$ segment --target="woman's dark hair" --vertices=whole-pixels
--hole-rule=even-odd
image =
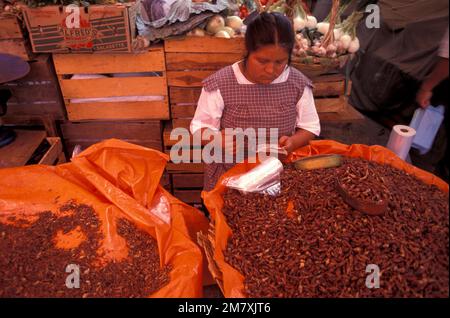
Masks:
[[[289,55],[289,64],[291,61],[291,56],[295,43],[295,34],[291,23],[289,19],[281,13],[276,12],[268,13],[264,12],[260,14],[248,25],[245,37],[245,43],[247,51],[247,55],[244,61],[245,64],[249,54],[266,45],[277,45],[285,48]]]

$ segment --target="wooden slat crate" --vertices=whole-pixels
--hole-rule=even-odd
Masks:
[[[167,86],[164,50],[162,45],[150,47],[149,52],[132,54],[54,54],[54,63],[69,119],[73,121],[96,120],[117,120],[170,119]],[[111,97],[130,98],[139,97],[134,101],[117,101],[97,102],[88,100],[94,98],[109,98]],[[69,79],[74,74],[107,75],[108,78]],[[158,100],[144,101],[138,100],[150,96],[154,97]],[[81,99],[81,103],[73,103],[74,99]]]
[[[203,179],[204,163],[174,163],[170,161],[166,166],[166,170],[170,177],[172,192],[176,197],[186,203],[195,205],[201,205],[201,199],[200,195],[203,188]],[[183,146],[185,145],[179,143],[180,139],[176,140],[173,140],[169,137],[172,130],[172,124],[167,123],[163,133],[164,152],[170,156],[170,149],[176,144]],[[192,153],[194,148],[191,144],[186,144],[187,150],[191,152],[190,157],[194,157]],[[192,143],[192,135],[190,141]]]
[[[64,163],[66,162],[66,158],[64,152],[63,153],[63,148],[61,140],[59,137],[48,137],[45,139],[49,142],[50,146],[50,147],[46,153],[39,162],[39,164],[52,165]]]
[[[75,146],[79,145],[84,149],[94,144],[107,139],[114,138],[157,150],[162,152],[162,129],[161,122],[157,120],[149,120],[145,121],[124,121],[120,122],[112,121],[69,122],[62,123],[60,127],[67,155],[70,158]]]
[[[34,59],[34,54],[32,53],[30,44],[27,35],[26,29],[22,27],[22,23],[16,15],[9,13],[4,12],[0,14],[0,53],[5,53],[15,55],[21,58],[26,61]]]
[[[195,112],[197,101],[201,91],[202,83],[204,79],[218,70],[237,61],[242,59],[245,55],[245,42],[243,38],[226,39],[211,37],[179,37],[181,38],[165,39],[165,45],[166,63],[169,94],[173,127],[188,127],[189,123]]]
[[[11,143],[5,146],[0,148],[0,168],[14,167],[23,166],[30,163],[31,159],[36,158],[34,164],[54,165],[66,162],[66,158],[64,154],[61,139],[58,137],[45,137],[47,136],[45,131],[14,129],[16,136],[15,140]],[[47,147],[45,147],[45,141],[47,141]],[[41,151],[38,150],[42,147]],[[41,158],[38,161],[37,158]]]
[[[165,171],[162,176],[160,180],[160,182],[161,186],[165,188],[167,191],[172,192],[172,186],[170,178],[170,175]]]
[[[10,90],[12,95],[7,104],[8,108],[7,113],[1,118],[5,124],[18,125],[37,125],[44,126],[49,136],[57,136],[55,120],[65,120],[66,114],[60,90],[50,54],[42,54],[37,56],[35,60],[29,62],[30,66],[30,72],[24,77],[20,79],[2,84],[2,86]]]

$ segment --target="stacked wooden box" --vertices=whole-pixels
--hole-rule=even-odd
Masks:
[[[171,161],[167,164],[166,168],[172,188],[172,193],[178,198],[184,202],[196,206],[200,206],[201,202],[201,192],[203,189],[203,175],[204,167],[203,163],[175,163]],[[172,148],[175,144],[184,151],[188,151],[192,159],[194,148],[201,152],[201,146],[193,146],[193,138],[191,137],[189,141],[175,136],[171,137],[171,132],[173,131],[171,123],[168,123],[164,128],[163,136],[164,150],[170,157],[171,151],[175,151],[175,148]]]
[[[33,55],[27,34],[26,29],[22,27],[22,23],[19,16],[11,13],[4,12],[0,14],[0,53],[5,53],[15,55],[21,58],[26,61],[33,59]]]
[[[54,165],[66,162],[66,158],[64,154],[61,139],[58,137],[47,137],[46,131],[40,130],[30,130],[14,129],[16,136],[13,142],[0,148],[0,168],[15,167],[23,166],[29,164],[33,164]]]
[[[44,126],[48,136],[58,137],[56,122],[65,119],[66,115],[60,90],[50,54],[41,54],[36,56],[34,60],[29,62],[30,70],[26,76],[15,81],[5,83],[1,85],[10,90],[12,94],[11,98],[7,102],[8,109],[6,115],[2,117],[3,124],[19,126],[28,125],[35,125]]]
[[[218,70],[243,58],[245,54],[244,38],[227,39],[210,37],[187,37],[185,38],[177,38],[165,40],[166,63],[170,102],[173,128],[182,127],[189,127],[190,121],[193,117],[204,79]]]
[[[294,60],[291,65],[299,70],[313,82],[314,86],[313,91],[316,107],[321,121],[341,121],[362,119],[362,117],[348,102],[348,96],[351,88],[351,82],[347,80],[345,76],[339,71],[340,67],[339,61],[320,64],[306,64],[298,63]],[[346,63],[341,58],[341,64]]]
[[[84,148],[99,141],[110,138],[116,138],[162,151],[162,127],[161,120],[170,119],[168,101],[164,50],[161,45],[152,47],[144,53],[120,54],[54,54],[53,58],[69,121],[61,125],[62,133],[69,156],[75,145],[79,144]],[[82,75],[80,79],[70,79],[75,74]]]

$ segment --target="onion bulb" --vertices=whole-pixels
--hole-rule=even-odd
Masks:
[[[195,28],[189,32],[188,33],[187,35],[190,36],[205,36],[205,31],[203,29],[196,27],[198,28]]]
[[[206,29],[207,32],[211,34],[215,34],[220,31],[224,26],[225,28],[225,22],[224,18],[220,15],[213,15],[215,16],[211,17],[207,24]]]
[[[294,31],[296,31],[304,29],[306,25],[306,21],[300,17],[298,16],[293,19]]]
[[[310,29],[312,29],[316,27],[317,25],[317,19],[313,16],[307,16],[306,23],[306,27]]]
[[[352,41],[351,36],[347,34],[343,34],[340,38],[340,40],[339,40],[341,44],[342,49],[347,50],[349,48],[350,44]]]
[[[342,34],[342,30],[339,28],[335,28],[333,31],[334,35],[334,39],[337,40],[339,40],[341,38]]]
[[[330,25],[328,22],[321,22],[317,24],[317,28],[318,32],[323,33],[321,34],[326,34],[328,32]]]
[[[223,31],[227,32],[230,36],[230,38],[234,37],[235,33],[235,31],[230,27],[224,27],[218,31]]]
[[[215,35],[215,37],[224,38],[225,38],[229,39],[230,37],[229,33],[228,32],[224,30],[222,30],[218,31]]]
[[[356,36],[351,42],[349,46],[348,51],[350,53],[355,53],[359,50],[360,46],[360,43],[358,38]]]
[[[228,27],[232,28],[235,31],[239,31],[241,28],[243,24],[243,22],[241,18],[237,16],[228,16],[226,19],[225,25]]]

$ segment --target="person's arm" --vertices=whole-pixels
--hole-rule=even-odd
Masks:
[[[298,129],[296,133],[294,135],[287,137],[289,136],[282,136],[279,140],[279,145],[283,148],[288,152],[288,154],[299,148],[304,146],[308,144],[310,140],[312,140],[315,136],[314,134],[306,130],[302,129]]]
[[[297,105],[297,115],[296,126],[297,128],[296,133],[291,136],[281,136],[279,140],[279,145],[288,151],[288,153],[306,145],[316,136],[320,136],[320,123],[314,101],[313,93],[311,87],[306,86],[303,95]]]
[[[202,88],[201,94],[198,101],[196,110],[193,118],[190,124],[190,131],[192,135],[198,131],[203,131],[208,128],[209,129],[216,131],[220,130],[220,122],[222,115],[224,107],[224,102],[219,90],[209,92]]]
[[[235,147],[234,142],[226,145],[225,131],[220,129],[220,121],[223,113],[224,103],[220,90],[209,92],[203,89],[202,91],[197,104],[197,108],[193,119],[190,125],[190,130],[191,134],[200,134],[201,137],[206,136],[205,131],[210,130],[209,134],[210,138],[204,141],[211,142],[214,138],[218,138],[217,134],[221,134],[221,142],[222,148],[226,153],[230,152],[235,153]]]
[[[439,59],[430,75],[425,79],[420,88],[416,96],[416,100],[420,106],[424,108],[430,105],[430,101],[433,94],[432,93],[433,89],[443,80],[449,76],[449,62],[448,58],[439,57]]]

